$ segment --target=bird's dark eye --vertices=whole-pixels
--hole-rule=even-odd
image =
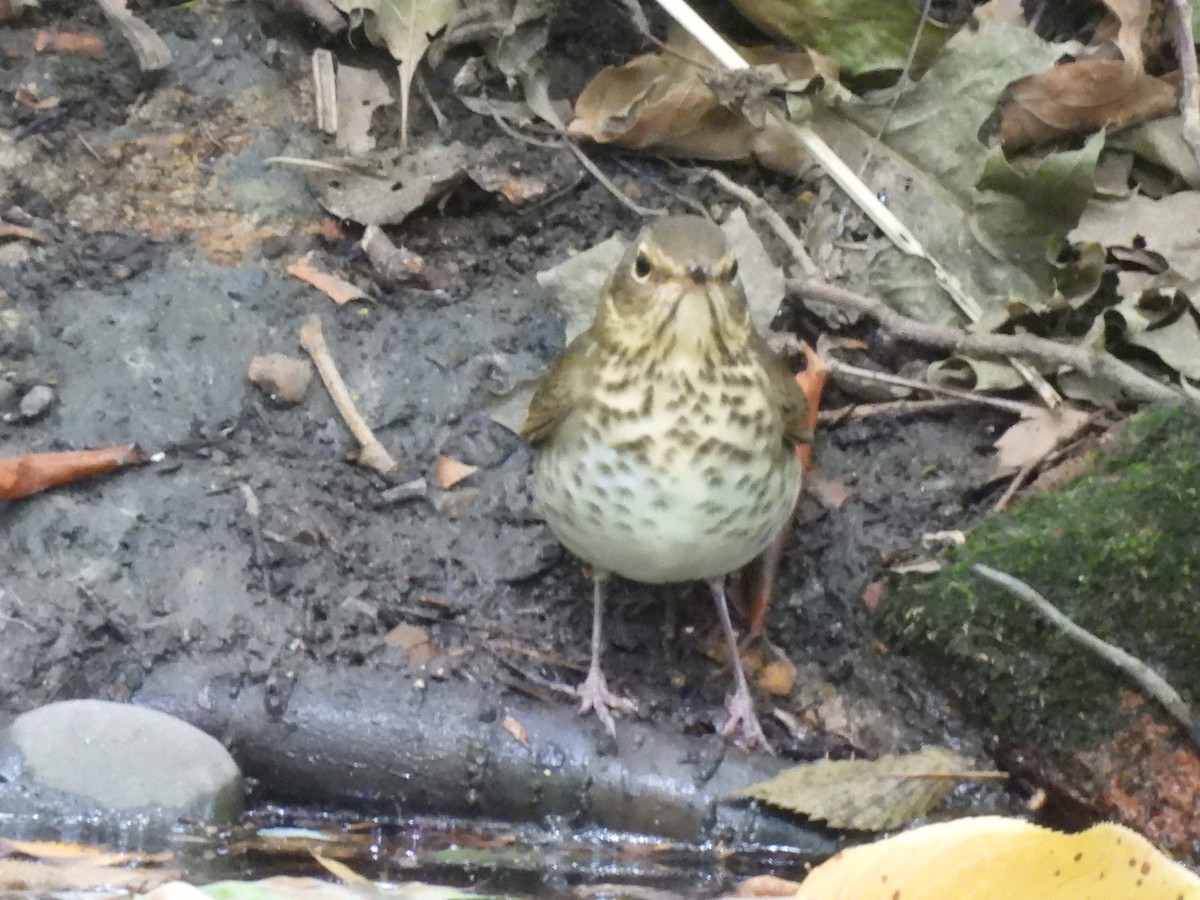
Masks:
[[[644,252],[638,254],[635,261],[634,270],[634,276],[640,280],[647,279],[651,271],[651,263],[649,258]]]
[[[738,263],[735,259],[729,267],[726,273],[726,281],[732,282],[737,277],[738,271]]]

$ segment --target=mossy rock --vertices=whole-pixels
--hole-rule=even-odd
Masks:
[[[878,626],[893,648],[919,657],[962,702],[965,712],[989,725],[1010,744],[1029,745],[1055,769],[1130,727],[1135,713],[1119,700],[1123,691],[1138,690],[1122,672],[1061,634],[1023,601],[970,573],[970,565],[980,562],[1024,580],[1080,626],[1151,665],[1193,705],[1200,691],[1200,413],[1189,408],[1150,408],[1133,419],[1112,448],[1096,454],[1088,474],[1052,493],[1033,497],[1012,512],[988,517],[962,546],[947,552],[947,567],[933,578],[907,577],[897,583],[880,612]],[[1156,717],[1168,722],[1167,715],[1150,705]]]

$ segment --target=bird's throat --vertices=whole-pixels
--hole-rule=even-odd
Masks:
[[[703,289],[688,291],[678,302],[672,320],[676,346],[678,350],[689,354],[693,353],[706,354],[715,342],[721,323],[716,320],[714,306]]]

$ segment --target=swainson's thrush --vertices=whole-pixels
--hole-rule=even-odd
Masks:
[[[611,710],[633,710],[636,704],[609,691],[601,667],[604,581],[610,573],[644,583],[706,582],[714,596],[737,681],[723,733],[767,746],[741,664],[725,596],[725,577],[764,551],[787,521],[800,489],[801,471],[793,447],[810,439],[805,419],[806,401],[786,366],[755,331],[737,275],[737,263],[720,229],[700,217],[683,216],[658,219],[640,232],[603,290],[594,323],[565,349],[539,384],[521,433],[539,450],[534,471],[534,488],[551,530],[568,549],[593,567],[595,584],[591,666],[580,691],[582,713],[593,709],[611,733],[615,730]]]

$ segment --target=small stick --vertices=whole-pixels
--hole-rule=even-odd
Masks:
[[[971,567],[973,573],[1005,589],[1028,603],[1066,636],[1096,653],[1122,671],[1158,701],[1175,720],[1182,725],[1193,741],[1200,743],[1200,733],[1190,710],[1180,695],[1160,676],[1144,663],[1125,651],[1097,637],[1073,622],[1028,584],[1013,576],[982,564],[975,564]]]
[[[422,73],[417,72],[414,80],[418,90],[434,117],[439,131],[444,132],[447,126],[447,118],[435,100]]]
[[[312,359],[339,413],[360,445],[360,451],[356,458],[358,463],[386,475],[396,468],[396,463],[377,439],[355,406],[325,343],[320,318],[314,314],[308,318],[300,330],[300,344]]]
[[[1107,352],[1097,352],[1081,346],[1073,346],[1027,334],[1014,335],[969,333],[956,327],[922,322],[902,315],[879,300],[815,280],[793,281],[789,282],[789,288],[806,297],[844,306],[871,316],[886,330],[900,338],[954,352],[1021,357],[1074,368],[1086,375],[1104,378],[1118,385],[1131,396],[1146,401],[1170,400],[1185,401],[1200,406],[1200,397],[1192,397],[1182,390],[1177,390],[1149,376]]]
[[[977,405],[977,398],[968,399],[948,397],[916,400],[908,399],[871,403],[854,404],[836,409],[819,411],[819,422],[828,427],[837,425],[844,421],[855,421],[888,414],[914,414],[933,413]]]
[[[1033,473],[1048,457],[1049,451],[1026,463],[1014,476],[1013,476],[1002,495],[993,506],[993,512],[1001,512],[1006,509],[1016,494],[1029,480]]]
[[[810,277],[817,274],[818,268],[809,255],[803,243],[779,212],[772,207],[767,201],[748,188],[735,182],[723,173],[714,169],[706,169],[705,173],[707,177],[747,205],[754,214],[765,222],[777,236],[784,242],[803,270]]]
[[[830,369],[835,373],[857,378],[921,390],[967,402],[988,406],[1025,417],[1037,413],[1041,408],[1031,404],[975,393],[965,390],[857,367],[831,358],[828,363]]]
[[[554,127],[565,145],[576,157],[580,164],[607,190],[620,202],[629,209],[642,217],[664,215],[667,210],[644,207],[625,195],[587,155],[570,136],[565,125],[551,103],[544,78],[529,77],[523,80],[526,102],[534,113]]]
[[[255,562],[262,572],[264,592],[268,597],[272,596],[272,589],[265,544],[260,522],[260,508],[258,500],[252,489],[246,484],[242,484],[240,488],[245,502],[245,508],[250,520],[251,529],[254,546]]]

